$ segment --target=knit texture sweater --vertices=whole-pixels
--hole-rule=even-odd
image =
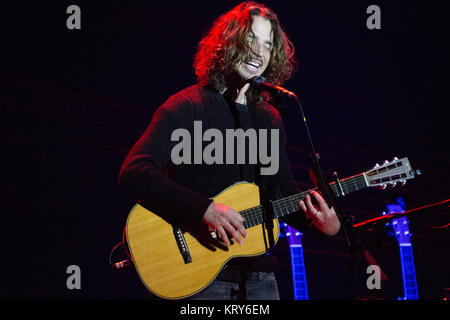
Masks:
[[[257,184],[264,193],[264,197],[275,198],[284,197],[299,192],[291,174],[286,151],[286,138],[280,114],[274,107],[265,102],[255,106],[236,104],[214,90],[194,85],[176,93],[157,109],[148,127],[130,151],[121,168],[119,175],[119,186],[133,195],[144,207],[158,215],[173,225],[180,226],[203,223],[202,218],[211,202],[211,198],[236,182],[245,181]],[[228,129],[242,128],[244,131],[249,128],[260,129],[279,129],[279,170],[275,175],[260,175],[261,164],[236,164],[226,164],[193,164],[194,150],[192,145],[192,164],[174,164],[171,157],[172,150],[179,141],[172,141],[171,136],[177,128],[185,128],[194,138],[194,121],[201,121],[203,133],[210,128],[219,129],[224,138]],[[284,220],[302,232],[317,233],[314,227],[309,227],[302,212],[290,216]],[[270,134],[268,134],[268,150],[270,155]],[[203,149],[209,142],[203,142]]]

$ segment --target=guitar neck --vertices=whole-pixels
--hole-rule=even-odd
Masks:
[[[300,210],[299,201],[304,199],[313,189],[309,189],[309,190],[284,198],[272,202],[273,208],[274,218],[280,218]],[[340,180],[339,181],[340,183],[333,182],[329,184],[331,190],[336,197],[344,196],[352,192],[368,187],[367,181],[363,173]],[[245,219],[244,226],[246,229],[263,223],[264,221],[263,206],[260,205],[240,212]]]
[[[294,300],[309,300],[308,294],[308,290],[306,280],[306,275],[304,262],[303,251],[301,245],[298,244],[294,245],[290,245],[291,262],[293,283],[294,293]]]
[[[294,228],[284,223],[285,228],[287,228],[286,236],[288,237],[290,250],[291,260],[292,274],[294,297],[295,300],[309,300],[307,284],[305,265],[303,256],[302,237],[303,235]]]
[[[408,300],[413,299],[418,299],[418,291],[415,273],[415,269],[414,262],[412,247],[410,243],[404,244],[399,244],[403,282],[404,298]]]

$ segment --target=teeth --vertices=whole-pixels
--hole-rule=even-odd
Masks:
[[[251,61],[246,63],[257,68],[261,67],[260,66],[260,64],[259,63],[254,61]]]

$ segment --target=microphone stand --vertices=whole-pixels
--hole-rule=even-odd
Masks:
[[[359,250],[371,265],[374,260],[372,257],[364,247],[359,239],[357,239],[353,231],[353,217],[344,211],[341,207],[335,195],[332,191],[329,185],[324,179],[319,162],[320,156],[315,150],[304,111],[300,102],[296,95],[290,92],[284,95],[295,98],[299,107],[303,124],[304,134],[299,136],[304,138],[304,146],[307,154],[307,158],[312,176],[314,182],[330,208],[334,208],[341,225],[341,228],[346,238],[348,247],[348,257],[347,261],[348,265],[348,272],[349,276],[347,286],[348,284],[348,294],[351,299],[355,299],[356,295],[354,285],[354,275],[355,253]],[[337,184],[341,185],[336,173],[335,174]],[[282,92],[278,91],[279,96],[284,93]]]

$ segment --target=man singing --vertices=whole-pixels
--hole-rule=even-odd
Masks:
[[[149,126],[131,150],[124,162],[119,175],[119,185],[140,200],[141,204],[167,221],[178,226],[186,225],[205,224],[217,232],[225,245],[230,247],[232,238],[239,243],[245,243],[247,234],[243,224],[244,218],[232,208],[209,199],[239,180],[257,183],[265,197],[272,199],[288,196],[299,192],[293,180],[287,158],[285,133],[280,115],[270,103],[270,95],[251,86],[249,80],[256,76],[264,76],[270,84],[280,85],[290,77],[294,70],[294,48],[281,27],[275,13],[263,5],[251,2],[244,2],[217,19],[205,37],[200,41],[194,63],[198,83],[176,93],[157,109]],[[188,163],[174,164],[171,155],[176,142],[171,139],[173,131],[182,127],[192,133],[194,129],[194,121],[201,121],[203,130],[212,128],[220,130],[224,136],[227,129],[279,129],[279,169],[274,175],[261,175],[261,163],[228,163],[198,164]],[[232,259],[208,287],[190,298],[197,299],[280,299],[274,274],[274,264],[271,255],[261,255],[256,257]],[[319,193],[312,191],[311,195],[317,201],[314,206],[309,195],[299,204],[302,211],[288,216],[284,221],[303,232],[332,236],[338,233],[340,224],[333,208],[329,208]]]

